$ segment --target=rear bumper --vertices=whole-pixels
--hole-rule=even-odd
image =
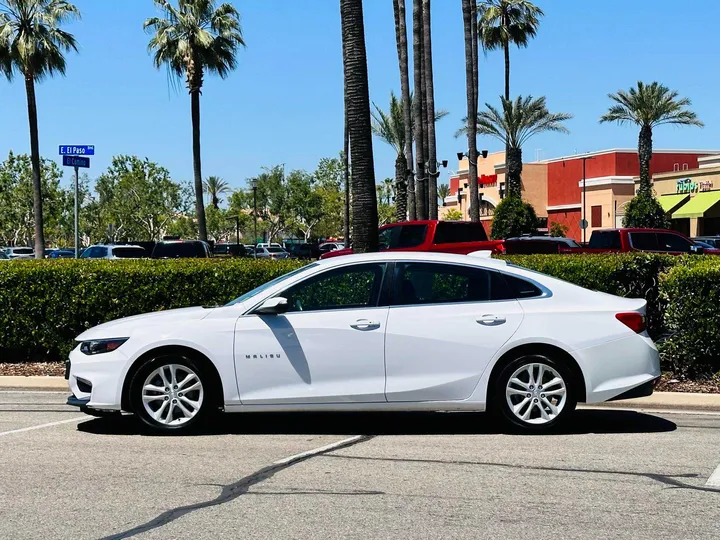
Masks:
[[[655,387],[660,379],[660,377],[656,377],[656,378],[640,385],[619,395],[609,399],[608,401],[612,401],[629,399],[647,397],[652,395]]]

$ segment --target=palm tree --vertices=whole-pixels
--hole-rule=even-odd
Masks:
[[[473,46],[475,42],[473,28],[476,28],[476,21],[473,16],[473,8],[474,0],[462,0],[462,10],[464,31],[465,51],[466,85],[467,111],[466,122],[466,132],[468,143],[468,179],[469,217],[471,221],[479,221],[479,206],[477,164],[477,124],[471,120],[477,118],[478,98],[476,82],[477,62],[474,57]]]
[[[377,197],[376,199],[369,91],[362,0],[340,0],[343,53],[345,96],[352,166],[352,237],[354,250],[360,253],[377,251],[379,247]]]
[[[524,98],[520,96],[513,101],[508,100],[501,96],[502,112],[486,103],[487,110],[480,112],[477,117],[477,134],[490,136],[504,143],[507,149],[506,162],[506,177],[508,196],[521,197],[522,147],[533,135],[544,132],[551,132],[570,133],[562,123],[572,118],[572,114],[564,113],[551,113],[547,110],[545,97],[534,99],[531,95]],[[466,133],[467,127],[456,132],[456,136]]]
[[[653,151],[652,142],[652,131],[654,127],[667,124],[703,127],[703,123],[699,120],[694,112],[688,109],[692,102],[687,98],[678,98],[678,93],[656,82],[647,85],[638,80],[637,87],[630,88],[627,92],[622,90],[607,96],[616,103],[600,118],[600,122],[616,122],[620,124],[632,123],[640,127],[638,150],[640,165],[640,180],[639,193],[652,195],[652,190],[650,174],[650,163]]]
[[[404,221],[407,217],[411,220],[416,219],[415,186],[413,168],[413,151],[412,147],[413,141],[411,96],[408,69],[408,50],[406,22],[405,0],[393,0],[397,48],[400,73],[402,106],[404,122],[404,154],[406,161],[406,169],[405,173],[407,181],[402,187],[407,193],[407,215],[403,210],[404,204],[397,203],[397,216],[399,221]],[[398,188],[398,197],[402,197],[402,192]]]
[[[431,23],[431,0],[423,0],[423,26],[424,62],[424,86],[426,102],[426,127],[428,152],[427,157],[429,169],[428,174],[428,215],[430,219],[437,219],[438,215],[437,192],[437,179],[439,175],[437,168],[437,157],[435,123],[429,119],[435,118],[435,109],[432,50]]]
[[[407,208],[401,203],[406,202],[406,196],[397,187],[404,188],[407,169],[407,161],[406,156],[407,146],[405,137],[408,132],[412,134],[414,129],[414,122],[411,114],[410,119],[410,128],[406,130],[405,117],[405,111],[402,103],[391,90],[389,109],[386,113],[377,104],[373,103],[374,110],[371,114],[373,119],[372,126],[373,133],[395,150],[397,154],[395,165],[395,187],[398,221],[405,221]],[[435,117],[436,122],[449,114],[446,110],[435,110]],[[410,108],[412,109],[414,100],[412,92],[409,97]],[[411,147],[415,137],[411,137],[410,145]]]
[[[441,206],[445,206],[444,199],[449,196],[450,192],[450,189],[448,184],[441,184],[439,185],[438,186],[438,195],[440,202]]]
[[[61,29],[63,23],[80,18],[80,12],[75,6],[64,0],[0,0],[0,69],[10,81],[16,72],[23,76],[26,90],[31,149],[31,158],[33,177],[33,205],[34,213],[35,257],[39,259],[44,258],[44,238],[40,156],[35,83],[57,73],[64,75],[66,69],[65,52],[77,51],[77,44],[73,35]]]
[[[155,5],[164,12],[164,17],[155,17],[147,19],[144,24],[144,29],[155,32],[149,43],[149,50],[154,52],[154,64],[158,68],[165,64],[171,73],[179,78],[184,77],[191,97],[191,111],[193,135],[193,149],[194,183],[199,236],[201,240],[207,240],[202,182],[200,135],[200,98],[205,72],[214,73],[224,79],[236,66],[236,56],[238,48],[244,46],[239,12],[230,4],[224,3],[216,7],[214,0],[178,0],[178,8],[174,7],[169,0],[154,0]]]
[[[518,47],[527,47],[530,40],[536,36],[540,20],[544,15],[543,11],[528,0],[484,0],[479,3],[479,39],[485,51],[502,49],[504,53],[505,67],[505,98],[510,100],[510,45],[514,44]]]
[[[220,195],[230,192],[231,190],[228,183],[221,178],[216,176],[210,176],[203,183],[203,190],[210,198],[211,202],[215,209],[219,209]]]
[[[426,155],[424,151],[426,143],[423,136],[423,116],[426,111],[423,107],[422,77],[424,69],[423,54],[423,21],[422,0],[414,0],[413,5],[413,55],[414,61],[413,72],[414,87],[417,95],[413,107],[414,137],[415,142],[416,174],[415,199],[417,219],[427,219],[425,180],[425,169]]]

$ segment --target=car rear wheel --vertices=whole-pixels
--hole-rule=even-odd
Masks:
[[[157,432],[176,433],[187,432],[200,425],[210,412],[212,399],[208,394],[208,384],[209,378],[205,376],[201,366],[192,359],[181,355],[163,355],[152,359],[143,365],[136,373],[131,384],[130,395],[133,412],[148,426]]]
[[[505,367],[499,377],[492,406],[508,424],[521,431],[538,433],[548,431],[560,424],[574,411],[576,404],[575,389],[571,374],[564,365],[550,358],[540,355],[527,355],[516,359]]]

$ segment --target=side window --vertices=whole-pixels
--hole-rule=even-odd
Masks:
[[[678,235],[670,233],[658,233],[657,236],[659,249],[674,252],[678,252],[689,253],[691,250],[691,243],[684,238]]]
[[[487,236],[484,229],[480,224],[477,225],[464,223],[438,222],[433,243],[438,244],[468,242],[487,241]]]
[[[658,245],[656,233],[633,232],[629,234],[632,247],[638,250],[645,251],[658,251]]]
[[[95,247],[96,253],[92,256],[99,258],[103,258],[107,257],[108,253],[108,249],[103,247],[97,247],[96,249]]]
[[[514,293],[514,296],[519,299],[529,298],[541,296],[543,293],[539,288],[530,282],[518,277],[507,274],[503,274],[503,276]]]
[[[601,232],[597,231],[592,233],[588,247],[595,249],[621,249],[620,235],[618,231],[611,231]]]
[[[515,297],[502,276],[496,272],[484,269],[465,266],[427,263],[403,263],[397,265],[394,283],[394,305],[410,305],[448,303],[479,302],[510,299]]]
[[[370,307],[377,306],[386,265],[373,263],[340,268],[326,272],[302,282],[279,294],[287,299],[290,307],[289,312],[296,312]]]

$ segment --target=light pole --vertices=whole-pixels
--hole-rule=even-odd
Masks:
[[[588,223],[586,219],[586,160],[595,158],[591,156],[585,156],[580,159],[582,159],[582,179],[583,183],[582,196],[582,225],[584,225],[583,230],[583,244],[587,243],[586,242],[586,234]]]
[[[75,253],[75,259],[78,259],[80,254],[79,251],[79,187],[79,170],[78,166],[74,166],[74,231]]]
[[[253,242],[254,248],[254,258],[257,258],[257,204],[257,178],[251,180],[251,185],[253,192],[253,204],[254,234],[254,238]]]

